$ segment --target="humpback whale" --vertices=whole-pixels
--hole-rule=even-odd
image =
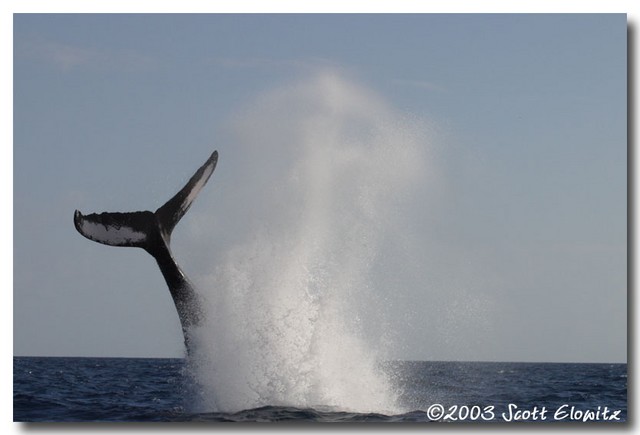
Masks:
[[[211,176],[217,164],[218,154],[215,150],[205,163],[199,168],[182,189],[156,211],[116,212],[107,212],[84,215],[76,209],[74,213],[74,226],[80,234],[89,239],[106,245],[142,248],[155,258],[168,287],[179,316],[187,352],[190,353],[189,338],[189,329],[199,324],[203,319],[202,305],[193,287],[174,259],[170,247],[171,235],[174,228],[190,207],[195,198]]]

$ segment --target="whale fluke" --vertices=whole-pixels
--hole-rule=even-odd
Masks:
[[[212,174],[217,164],[218,156],[218,152],[214,151],[207,161],[201,166],[182,189],[178,193],[155,212],[159,223],[166,234],[166,237],[170,237],[171,233],[178,222],[185,214],[200,191],[204,186]]]
[[[149,228],[153,229],[157,224],[156,215],[150,211],[126,213],[112,212],[106,212],[98,214],[83,215],[80,211],[76,210],[74,216],[74,223],[77,231],[89,239],[106,245],[119,246],[140,247],[144,248],[148,238]]]
[[[187,348],[189,350],[188,328],[199,323],[203,316],[201,305],[199,299],[192,286],[173,258],[170,248],[170,240],[173,229],[188,210],[196,197],[211,176],[217,164],[218,154],[215,150],[209,158],[195,173],[181,190],[168,201],[154,212],[148,211],[126,212],[107,212],[84,215],[77,209],[74,214],[74,225],[78,232],[88,239],[110,246],[138,247],[144,249],[155,258],[165,279],[179,315]]]
[[[182,189],[154,213],[147,211],[125,213],[113,212],[84,215],[76,209],[74,216],[74,223],[77,230],[88,239],[104,244],[114,246],[124,246],[148,248],[153,250],[155,241],[151,235],[159,229],[166,243],[169,244],[171,234],[176,225],[188,210],[199,192],[207,182],[216,167],[218,154],[215,150],[207,161],[196,172]]]

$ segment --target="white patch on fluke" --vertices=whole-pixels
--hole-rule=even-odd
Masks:
[[[118,226],[112,225],[108,226],[98,223],[91,222],[85,219],[83,219],[80,224],[81,230],[88,238],[108,244],[113,245],[125,245],[133,243],[138,243],[144,241],[146,237],[145,233],[139,232],[130,227],[124,226]]]
[[[187,207],[191,204],[208,180],[212,173],[214,168],[214,164],[210,163],[206,168],[202,175],[188,195],[185,203]]]

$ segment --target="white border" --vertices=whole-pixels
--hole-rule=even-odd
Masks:
[[[557,0],[519,1],[494,1],[453,0],[445,1],[383,0],[303,1],[299,0],[258,1],[254,0],[215,1],[183,0],[179,2],[130,0],[126,1],[46,0],[23,1],[5,0],[0,7],[0,54],[2,61],[0,95],[1,106],[0,129],[1,146],[0,171],[3,204],[11,203],[11,214],[6,206],[0,215],[2,232],[0,237],[1,273],[5,280],[3,287],[2,345],[7,354],[1,359],[2,383],[2,412],[0,420],[9,426],[2,429],[14,434],[24,430],[25,425],[13,423],[13,399],[12,395],[13,353],[13,265],[11,260],[13,255],[13,134],[12,130],[13,92],[12,73],[13,69],[13,13],[157,13],[227,13],[250,12],[273,13],[361,13],[479,13],[627,13],[629,22],[633,27],[632,37],[637,40],[637,19],[640,9],[638,0],[580,1]],[[138,430],[149,430],[149,427],[119,425],[108,426],[106,432],[131,433]],[[217,425],[209,428],[218,432],[237,431],[239,427],[228,427]],[[185,428],[179,426],[170,430],[165,425],[152,427],[170,433],[179,433]],[[348,430],[343,427],[329,426],[321,431],[342,432]],[[52,425],[51,430],[71,430],[75,428]],[[440,424],[428,428],[429,432],[445,430]],[[347,429],[362,431],[371,428],[354,425]],[[638,116],[635,112],[628,122],[638,125]],[[545,431],[560,432],[561,428],[544,426]],[[629,360],[633,362],[633,346],[628,346]],[[636,47],[633,42],[631,61],[635,62]],[[637,260],[633,254],[634,263],[627,265],[637,270]],[[636,408],[628,412],[634,418],[639,414]],[[390,431],[398,429],[391,425],[382,430]],[[91,426],[79,426],[80,430],[91,430]],[[629,98],[637,101],[635,89]],[[638,192],[632,177],[632,192]],[[629,331],[629,337],[636,337],[635,331]],[[303,427],[290,427],[298,432]],[[248,426],[255,430],[264,426]],[[280,430],[283,426],[275,426],[271,429]],[[636,239],[628,247],[637,245]],[[636,311],[630,306],[630,315]],[[633,167],[637,167],[637,155]],[[628,389],[634,391],[635,384]],[[632,406],[636,401],[628,401]],[[529,430],[538,428],[527,426]]]

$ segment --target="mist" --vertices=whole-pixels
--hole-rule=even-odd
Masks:
[[[207,302],[208,322],[194,333],[197,343],[192,368],[204,391],[201,397],[203,409],[238,410],[266,405],[325,406],[362,411],[396,411],[393,383],[378,365],[392,355],[396,336],[389,324],[389,291],[375,279],[386,256],[385,249],[396,237],[404,206],[412,201],[412,191],[429,180],[429,138],[427,124],[393,109],[374,93],[335,72],[324,72],[265,93],[236,113],[230,124],[233,149],[221,149],[219,167],[211,182],[219,193],[190,220],[190,234],[210,235],[190,244],[191,258],[195,251],[210,260],[200,262],[201,271],[197,279]],[[224,173],[225,161],[237,168],[233,174]],[[204,255],[206,243],[210,243],[209,255]]]

